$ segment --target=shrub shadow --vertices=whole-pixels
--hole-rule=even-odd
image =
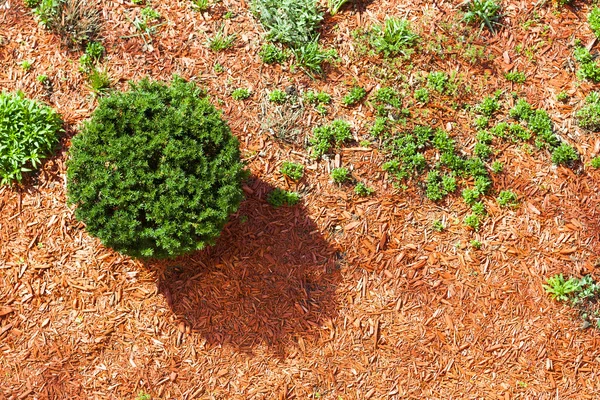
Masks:
[[[266,196],[274,188],[259,179],[248,182],[246,199],[224,230],[214,246],[187,256],[165,261],[154,261],[146,263],[158,273],[158,289],[165,297],[171,309],[194,333],[203,335],[210,344],[228,344],[241,351],[252,352],[256,346],[265,345],[272,351],[283,354],[286,343],[300,336],[306,338],[314,335],[323,321],[334,317],[337,311],[335,292],[339,274],[336,264],[336,252],[322,236],[302,205],[276,208],[267,203]]]

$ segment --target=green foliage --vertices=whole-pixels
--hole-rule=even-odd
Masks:
[[[97,42],[89,42],[86,47],[85,53],[81,56],[79,60],[80,66],[81,71],[86,72],[91,70],[95,63],[99,62],[105,51],[104,47],[101,43]]]
[[[480,241],[474,239],[470,241],[470,244],[474,249],[479,250],[481,248],[482,244]]]
[[[571,164],[579,159],[579,156],[576,150],[571,146],[565,143],[562,143],[552,151],[552,162],[557,165],[566,164],[566,165]]]
[[[438,232],[440,232],[444,231],[445,227],[441,220],[434,220],[432,223],[432,229]]]
[[[331,101],[331,95],[323,91],[318,92],[312,91],[308,91],[305,95],[306,100],[311,103],[314,104],[329,104]]]
[[[329,11],[332,16],[338,13],[341,7],[349,1],[347,0],[328,0],[327,2],[328,6],[327,6]]]
[[[101,18],[99,10],[94,3],[86,0],[41,0],[33,11],[42,26],[58,34],[61,38],[63,44],[71,48],[85,46],[88,42],[93,40],[99,33],[101,24]]]
[[[473,204],[472,203],[471,209],[474,214],[479,216],[484,217],[487,213],[484,204],[481,202],[477,202]]]
[[[448,75],[444,72],[430,72],[427,77],[427,86],[436,91],[440,93],[444,93],[447,87],[449,80]]]
[[[62,131],[62,121],[59,115],[49,107],[36,101],[25,98],[22,93],[13,94],[1,93],[0,98],[0,185],[10,184],[22,181],[22,173],[39,167],[42,159],[46,157],[51,151],[58,141],[58,136]]]
[[[593,6],[588,16],[588,21],[590,28],[599,39],[600,37],[600,7],[596,6]]]
[[[318,36],[313,41],[301,44],[294,48],[293,51],[297,64],[302,68],[310,75],[313,73],[319,74],[323,74],[323,62],[333,62],[337,57],[337,52],[333,49],[325,50],[318,44]]]
[[[262,61],[267,64],[276,64],[274,63],[280,64],[284,62],[288,59],[290,55],[288,51],[280,49],[277,45],[270,43],[265,43],[261,48],[259,55]]]
[[[248,99],[251,95],[251,91],[247,88],[236,88],[231,94],[232,98],[235,100],[243,100]]]
[[[150,395],[144,391],[142,390],[141,389],[136,398],[136,400],[150,400],[152,399]]]
[[[95,69],[88,75],[88,81],[90,89],[94,95],[99,96],[106,94],[109,90],[111,86],[111,82],[110,77],[106,71],[102,71]]]
[[[584,106],[576,112],[575,116],[578,123],[582,128],[597,132],[600,131],[600,92],[590,92],[588,96],[586,97]]]
[[[519,71],[512,71],[505,73],[505,77],[508,81],[520,84],[522,84],[526,81],[526,77],[524,73]]]
[[[48,75],[43,74],[36,77],[37,81],[43,84],[47,84],[49,83],[49,79]]]
[[[341,167],[340,168],[336,168],[332,169],[331,174],[332,178],[335,183],[341,184],[349,180],[350,178],[350,173],[347,168]]]
[[[268,203],[275,207],[280,207],[285,205],[288,206],[292,206],[296,204],[300,201],[300,197],[298,193],[294,192],[287,191],[279,188],[275,188],[274,190],[270,192],[267,198]]]
[[[450,175],[441,175],[437,170],[433,170],[428,173],[426,180],[426,195],[430,200],[434,201],[438,201],[442,199],[447,195],[457,190],[457,184],[455,176]]]
[[[24,3],[26,7],[30,8],[34,8],[38,6],[40,4],[41,0],[23,0]]]
[[[475,204],[481,195],[481,194],[478,190],[474,189],[469,189],[467,188],[462,191],[462,197],[466,204],[471,205]]]
[[[269,93],[269,101],[272,102],[276,103],[281,104],[285,102],[287,98],[287,95],[285,91],[279,89],[275,89]]]
[[[192,0],[192,5],[195,11],[203,12],[207,11],[210,7],[210,5],[209,0]]]
[[[500,192],[497,198],[497,200],[498,204],[502,207],[514,207],[518,206],[518,197],[515,193],[510,190],[505,190]]]
[[[414,96],[415,100],[421,103],[425,104],[429,102],[429,92],[427,88],[419,88],[414,91]]]
[[[509,110],[509,116],[514,119],[519,120],[527,120],[533,111],[531,105],[527,101],[523,99],[519,99],[513,108]]]
[[[117,92],[101,100],[91,119],[84,124],[80,133],[73,138],[67,169],[68,202],[77,206],[75,213],[77,219],[85,223],[90,234],[99,238],[106,245],[120,252],[136,257],[171,257],[197,250],[214,243],[231,213],[237,210],[243,197],[241,182],[246,175],[240,157],[238,140],[232,135],[228,126],[203,92],[192,84],[175,77],[171,84],[143,80],[138,83],[131,83],[129,92]]]
[[[470,214],[465,217],[463,221],[465,225],[470,227],[471,228],[476,231],[479,230],[481,222],[479,216],[475,214]]]
[[[417,43],[419,36],[413,32],[410,27],[410,23],[405,19],[390,17],[385,19],[384,26],[379,25],[375,25],[372,30],[371,44],[376,51],[388,57],[400,54],[407,56],[408,49],[412,47]]]
[[[222,51],[231,48],[234,44],[236,39],[236,35],[232,34],[226,35],[224,32],[224,28],[219,29],[213,37],[209,38],[208,43],[210,49],[214,51]]]
[[[559,94],[558,92],[556,99],[561,102],[565,103],[567,102],[569,98],[569,94],[567,92],[563,91],[562,90]]]
[[[338,119],[327,125],[316,127],[313,130],[313,136],[309,142],[313,149],[313,156],[318,158],[330,151],[333,146],[339,146],[345,142],[352,139],[351,127],[348,122]]]
[[[600,67],[595,60],[592,54],[585,47],[577,46],[574,51],[574,57],[580,64],[578,69],[576,75],[579,79],[586,80],[586,79],[596,83],[600,82]]]
[[[32,69],[32,64],[31,62],[27,60],[22,60],[24,61],[19,62],[20,67],[26,72],[27,72]]]
[[[548,278],[547,283],[543,287],[547,293],[549,293],[552,298],[556,300],[563,301],[567,301],[571,299],[575,293],[577,293],[580,289],[580,281],[576,278],[571,278],[566,281],[562,274],[559,274]]]
[[[463,18],[464,21],[470,24],[479,23],[482,30],[486,26],[491,32],[495,33],[495,25],[497,25],[500,18],[500,13],[501,5],[495,0],[473,0],[469,3],[469,7]]]
[[[493,153],[493,149],[487,144],[481,142],[477,142],[479,143],[476,143],[473,151],[474,155],[484,160],[488,158]]]
[[[252,12],[254,13],[268,32],[267,39],[279,42],[295,47],[315,41],[318,36],[318,30],[324,15],[319,9],[317,0],[252,0],[251,5]]]
[[[504,165],[499,161],[494,161],[491,166],[491,169],[493,173],[498,174],[502,172],[504,168]]]
[[[490,120],[490,118],[486,116],[481,116],[476,119],[475,118],[474,124],[477,129],[484,129],[488,127]]]
[[[378,89],[374,97],[374,101],[378,103],[384,104],[396,108],[402,108],[402,101],[401,94],[396,90],[390,87],[383,87]]]
[[[597,156],[592,159],[589,164],[591,167],[596,169],[600,168],[600,156]]]
[[[364,183],[360,182],[359,182],[355,185],[354,189],[354,193],[359,196],[364,197],[369,196],[374,193],[374,189],[367,187]]]
[[[373,125],[370,130],[370,134],[375,137],[379,137],[384,136],[388,132],[388,128],[387,123],[388,119],[384,117],[376,117],[375,121]]]
[[[354,86],[346,96],[345,95],[342,101],[344,105],[348,106],[352,106],[360,102],[367,94],[366,90],[363,88],[358,86]]]
[[[295,181],[299,180],[303,177],[304,173],[304,166],[300,164],[292,162],[286,161],[282,164],[280,171],[282,174]]]
[[[487,117],[491,117],[495,112],[499,110],[500,105],[496,97],[485,97],[480,104],[477,104],[476,111],[482,114]]]

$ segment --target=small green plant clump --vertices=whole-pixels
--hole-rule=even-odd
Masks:
[[[335,168],[331,171],[331,175],[334,182],[340,184],[344,183],[349,180],[350,180],[350,173],[348,169],[343,167],[339,167],[341,168]]]
[[[443,232],[445,229],[445,227],[442,221],[438,220],[434,220],[432,223],[432,229],[438,232]]]
[[[327,153],[335,146],[339,146],[344,143],[352,139],[351,127],[349,123],[343,120],[334,120],[333,122],[327,125],[316,127],[313,130],[313,137],[309,140],[313,150],[313,156],[318,158]]]
[[[298,193],[294,192],[287,191],[279,188],[275,188],[275,189],[271,191],[267,197],[268,203],[275,207],[288,206],[292,206],[296,204],[300,201],[300,197]]]
[[[561,274],[557,274],[547,279],[547,283],[543,287],[546,292],[554,299],[558,301],[564,302],[575,308],[579,313],[584,322],[584,327],[588,327],[593,326],[600,329],[600,307],[598,303],[600,296],[600,285],[589,275],[585,276],[581,278],[571,277],[567,279]]]
[[[176,77],[170,84],[145,80],[131,84],[128,92],[115,92],[109,96],[101,99],[90,120],[84,123],[80,133],[73,138],[67,169],[67,192],[69,204],[76,205],[75,215],[78,220],[84,222],[90,234],[99,238],[106,246],[135,257],[172,257],[201,249],[214,243],[231,213],[236,211],[243,197],[241,183],[246,175],[240,156],[238,140],[201,89]]]
[[[318,29],[323,18],[323,12],[319,9],[317,0],[253,0],[251,3],[251,10],[255,14],[267,31],[267,36],[268,40],[285,44],[294,47],[311,42],[318,36]]]
[[[473,249],[478,250],[482,247],[482,243],[479,241],[474,239],[470,241],[470,244]]]
[[[299,181],[303,177],[304,173],[304,166],[300,164],[292,162],[286,161],[282,164],[280,171],[283,175],[295,181]]]
[[[394,56],[400,54],[405,56],[410,54],[410,49],[417,43],[419,36],[411,30],[410,23],[405,19],[390,17],[385,20],[384,25],[375,25],[372,29],[370,43],[377,52],[381,53],[386,57]]]
[[[437,71],[436,72],[432,72],[428,74],[427,79],[427,86],[436,91],[443,94],[446,90],[449,80],[449,76],[445,72]]]
[[[0,101],[0,185],[22,182],[23,172],[27,172],[39,167],[42,161],[52,150],[58,141],[58,136],[62,131],[62,118],[49,107],[36,101],[25,98],[22,93],[13,94],[1,93]]]
[[[600,7],[596,6],[593,6],[588,16],[588,23],[590,27],[590,28],[599,39],[600,37]]]
[[[491,117],[495,112],[499,110],[500,106],[499,102],[497,97],[485,97],[476,107],[476,111],[487,117]]]
[[[518,206],[518,197],[515,193],[510,190],[505,190],[500,192],[497,198],[497,200],[498,204],[502,207],[514,207]]]
[[[319,104],[330,104],[331,102],[331,95],[323,91],[318,92],[314,91],[308,91],[305,95],[306,100],[311,103],[316,105]]]
[[[600,131],[600,92],[592,92],[586,97],[584,106],[576,112],[575,116],[578,123],[582,128],[592,131],[596,132]]]
[[[469,3],[468,9],[463,18],[463,20],[469,24],[475,24],[479,23],[482,30],[485,27],[495,34],[495,28],[501,16],[500,14],[501,6],[496,0],[474,0]]]
[[[476,231],[479,230],[481,223],[480,217],[476,214],[473,213],[466,216],[463,221],[465,225]]]
[[[600,83],[600,67],[592,55],[587,48],[580,46],[576,46],[574,52],[574,56],[575,60],[579,63],[579,67],[575,75],[580,79],[585,80],[589,80],[595,83]]]
[[[337,57],[337,53],[335,49],[324,50],[318,43],[318,37],[313,40],[313,41],[299,45],[293,48],[293,52],[295,57],[296,63],[311,76],[314,73],[319,74],[323,74],[323,62],[333,62]]]
[[[429,101],[429,92],[427,88],[419,88],[414,91],[414,97],[416,101],[423,104],[427,104]]]
[[[109,75],[107,71],[103,70],[93,69],[88,76],[88,80],[89,88],[94,96],[100,96],[104,95],[108,93],[111,87],[111,80]]]
[[[252,95],[251,91],[247,88],[236,88],[231,94],[232,98],[235,100],[243,100],[247,99]]]
[[[232,48],[234,44],[237,37],[235,34],[230,34],[228,35],[224,33],[224,28],[219,29],[208,41],[209,48],[214,51],[217,52],[225,50]]]
[[[32,62],[31,62],[27,60],[22,60],[24,61],[19,62],[20,67],[26,72],[30,71],[32,67]]]
[[[510,82],[521,84],[522,84],[526,81],[526,77],[524,73],[519,71],[510,71],[505,74],[505,78]]]
[[[285,91],[279,89],[275,89],[269,93],[269,101],[274,103],[281,104],[285,102],[287,98],[287,95]]]
[[[600,168],[600,156],[597,156],[592,159],[589,164],[591,167],[596,169]]]
[[[193,9],[199,12],[203,12],[207,11],[210,7],[210,5],[209,0],[192,0],[192,5]]]
[[[366,97],[367,93],[365,89],[359,86],[354,86],[346,96],[345,95],[342,101],[344,105],[348,106],[352,106],[358,103],[363,99]]]
[[[101,43],[97,42],[89,42],[86,47],[85,53],[79,58],[80,68],[81,72],[88,72],[92,69],[95,64],[99,62],[103,55],[105,51],[104,47]]]
[[[354,189],[354,193],[359,196],[364,197],[369,196],[374,193],[374,189],[371,188],[367,186],[362,182],[358,182],[355,186]]]
[[[267,64],[280,64],[284,63],[288,59],[290,55],[288,51],[281,49],[276,45],[272,43],[265,43],[261,48],[259,55],[262,61]]]

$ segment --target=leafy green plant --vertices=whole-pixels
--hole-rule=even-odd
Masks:
[[[213,69],[215,72],[215,73],[219,74],[223,72],[224,72],[224,67],[218,62],[214,64]]]
[[[495,34],[495,25],[497,25],[501,16],[500,13],[501,5],[495,0],[473,0],[467,4],[469,4],[468,9],[463,18],[464,21],[470,24],[479,23],[482,30],[485,27]]]
[[[318,92],[314,91],[308,91],[305,95],[306,100],[311,103],[316,104],[329,104],[331,101],[331,95],[323,91]]]
[[[352,106],[358,103],[363,99],[364,99],[367,94],[366,90],[363,88],[359,86],[354,86],[346,96],[345,95],[342,101],[344,105],[348,106]]]
[[[590,92],[586,99],[583,107],[576,112],[575,116],[578,123],[582,128],[597,132],[600,131],[600,92]]]
[[[304,173],[304,166],[300,164],[292,162],[286,161],[282,164],[280,171],[283,175],[295,181],[299,180],[303,177]]]
[[[494,161],[491,166],[491,169],[493,173],[498,174],[502,172],[504,168],[504,165],[499,161]]]
[[[524,73],[519,71],[511,71],[504,74],[505,78],[510,82],[519,83],[517,84],[522,84],[526,81],[526,77]]]
[[[499,110],[500,106],[497,97],[485,97],[476,107],[476,111],[482,114],[487,117],[491,117],[495,112]]]
[[[235,34],[226,35],[224,32],[224,28],[223,27],[217,31],[208,41],[209,48],[214,51],[222,51],[230,48],[234,45],[236,38]]]
[[[85,53],[79,58],[80,68],[83,72],[87,72],[91,70],[94,64],[98,62],[101,58],[105,51],[104,47],[101,43],[97,42],[89,42],[86,47]]]
[[[231,94],[232,98],[235,100],[243,100],[248,99],[251,95],[251,91],[247,88],[236,88]]]
[[[482,243],[479,241],[474,239],[470,241],[470,245],[475,249],[478,250],[482,247]]]
[[[150,400],[152,399],[150,395],[151,394],[149,394],[142,390],[140,390],[136,398],[136,400]]]
[[[384,26],[379,25],[375,25],[372,30],[371,44],[376,51],[388,57],[400,54],[407,56],[409,49],[417,43],[419,36],[411,31],[409,20],[390,17],[385,19]]]
[[[88,76],[89,87],[92,92],[95,96],[100,96],[106,94],[109,90],[111,86],[111,81],[110,77],[107,72],[108,71],[103,70],[93,69]]]
[[[34,8],[38,6],[40,4],[41,0],[23,0],[23,4],[24,3],[26,7],[30,8]]]
[[[429,102],[429,92],[427,88],[419,88],[414,91],[414,96],[415,100],[421,103],[425,104]]]
[[[338,119],[327,125],[316,127],[313,130],[313,136],[309,141],[312,148],[313,156],[318,158],[330,151],[333,146],[338,146],[347,141],[352,139],[351,127],[349,123],[343,120]]]
[[[514,207],[518,206],[518,198],[516,194],[510,190],[505,190],[500,192],[497,198],[497,200],[498,204],[502,207]]]
[[[471,205],[475,204],[481,195],[481,194],[478,190],[474,189],[469,189],[467,188],[462,191],[462,196],[465,203]]]
[[[486,116],[481,116],[477,118],[476,118],[474,122],[475,127],[478,129],[484,129],[488,127],[490,120],[490,118]]]
[[[481,221],[478,215],[476,214],[470,214],[465,217],[463,221],[465,225],[471,228],[476,231],[480,228]]]
[[[471,209],[474,214],[479,216],[484,217],[487,213],[484,205],[483,202],[477,202],[473,204],[472,203]]]
[[[509,111],[509,116],[514,119],[519,120],[527,120],[533,111],[531,105],[527,101],[523,99],[519,99],[515,104]]]
[[[597,156],[592,159],[589,164],[591,167],[596,169],[600,168],[600,156]]]
[[[579,159],[579,156],[576,150],[571,146],[565,143],[562,143],[552,151],[552,162],[557,165],[567,164],[565,165],[571,164]]]
[[[288,51],[280,49],[277,45],[270,43],[265,43],[261,48],[259,55],[262,61],[267,64],[281,64],[285,62],[290,56]]]
[[[567,102],[569,98],[569,94],[567,92],[563,91],[562,91],[558,93],[556,99],[561,102],[565,103]]]
[[[328,0],[327,2],[328,6],[327,6],[329,11],[332,16],[338,13],[342,6],[348,2],[348,0]]]
[[[25,98],[22,93],[13,94],[4,93],[0,95],[0,171],[1,185],[10,184],[14,182],[21,182],[23,173],[39,167],[42,159],[49,154],[58,141],[58,136],[62,131],[62,121],[59,115],[49,107],[36,101]]]
[[[26,72],[27,72],[32,69],[32,64],[31,62],[27,60],[22,60],[24,61],[19,62],[20,67]]]
[[[315,41],[318,36],[318,30],[324,14],[319,9],[317,0],[252,0],[251,5],[251,10],[268,32],[267,37],[270,41],[275,41],[295,47]]]
[[[294,48],[293,51],[295,57],[296,63],[310,75],[313,73],[319,74],[323,74],[323,62],[333,62],[337,57],[337,52],[333,49],[325,50],[318,44],[318,36],[313,41],[301,44]]]
[[[561,301],[565,301],[569,300],[572,294],[577,292],[580,289],[579,280],[575,278],[571,278],[566,281],[562,274],[559,274],[548,278],[547,283],[543,287],[546,292],[550,294],[552,298]]]
[[[355,185],[354,189],[354,193],[359,196],[364,197],[369,196],[374,193],[374,189],[367,187],[364,183],[360,182],[359,182]]]
[[[347,168],[341,167],[339,168],[335,168],[331,171],[331,175],[334,182],[340,184],[344,183],[350,179],[350,173]]]
[[[285,205],[288,206],[292,206],[296,204],[300,201],[300,197],[298,193],[294,192],[287,191],[279,188],[275,188],[275,189],[271,191],[267,197],[268,203],[275,207],[280,207]]]
[[[395,108],[402,108],[402,96],[398,91],[393,88],[389,87],[380,87],[375,94],[373,99],[376,103],[389,106]]]
[[[43,84],[47,84],[49,83],[49,79],[48,75],[43,74],[36,77],[37,81]]]
[[[430,72],[427,77],[427,86],[436,91],[440,93],[444,93],[446,89],[449,79],[448,75],[444,72]]]
[[[588,21],[590,29],[593,31],[596,36],[596,37],[600,38],[600,7],[596,6],[593,6],[588,16]]]
[[[275,89],[269,93],[269,101],[275,103],[281,104],[285,102],[287,98],[287,95],[285,91],[279,89]]]
[[[71,48],[82,47],[95,38],[100,31],[101,23],[101,19],[100,12],[95,3],[84,0],[41,0],[33,11],[42,26],[58,34],[61,38],[63,44]]]
[[[203,92],[194,85],[176,77],[170,84],[145,80],[131,84],[128,92],[116,92],[100,100],[99,106],[72,141],[67,169],[68,202],[77,206],[75,212],[76,219],[85,223],[89,233],[99,238],[106,246],[135,257],[172,257],[201,249],[214,243],[230,214],[236,211],[243,197],[241,183],[246,175],[240,157],[238,140],[232,135],[228,126]]]
[[[574,57],[576,61],[580,63],[579,67],[576,73],[576,75],[579,79],[592,81],[596,83],[600,82],[600,67],[595,60],[594,56],[591,54],[587,48],[580,46],[576,46],[574,50]]]
[[[204,12],[208,10],[210,8],[210,4],[209,0],[192,0],[192,5],[193,9],[200,12]]]
[[[432,223],[432,229],[438,232],[443,232],[445,228],[445,227],[442,221],[438,220],[434,220]]]

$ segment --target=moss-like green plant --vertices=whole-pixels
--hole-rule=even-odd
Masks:
[[[0,185],[9,184],[22,181],[22,174],[40,166],[41,162],[51,151],[58,141],[58,136],[62,131],[62,121],[59,115],[49,107],[36,101],[25,98],[22,93],[13,94],[1,93],[0,101]]]
[[[99,238],[106,246],[135,257],[172,257],[203,248],[214,243],[231,213],[236,211],[243,197],[241,182],[245,175],[240,156],[238,140],[232,135],[228,126],[203,92],[192,83],[175,78],[171,84],[144,80],[132,84],[128,92],[116,92],[100,101],[90,120],[84,123],[81,132],[73,138],[67,169],[68,202],[77,206],[75,212],[76,218],[85,223],[89,233]]]
[[[415,100],[423,104],[425,104],[429,102],[429,92],[427,88],[420,88],[414,91],[414,96]]]
[[[294,192],[287,191],[279,188],[276,188],[268,194],[267,200],[272,206],[276,207],[280,207],[285,205],[288,206],[292,206],[296,204],[300,201],[300,197],[298,193]]]
[[[299,180],[303,177],[304,173],[304,166],[300,164],[292,162],[286,161],[282,163],[280,171],[283,175],[295,181]]]

